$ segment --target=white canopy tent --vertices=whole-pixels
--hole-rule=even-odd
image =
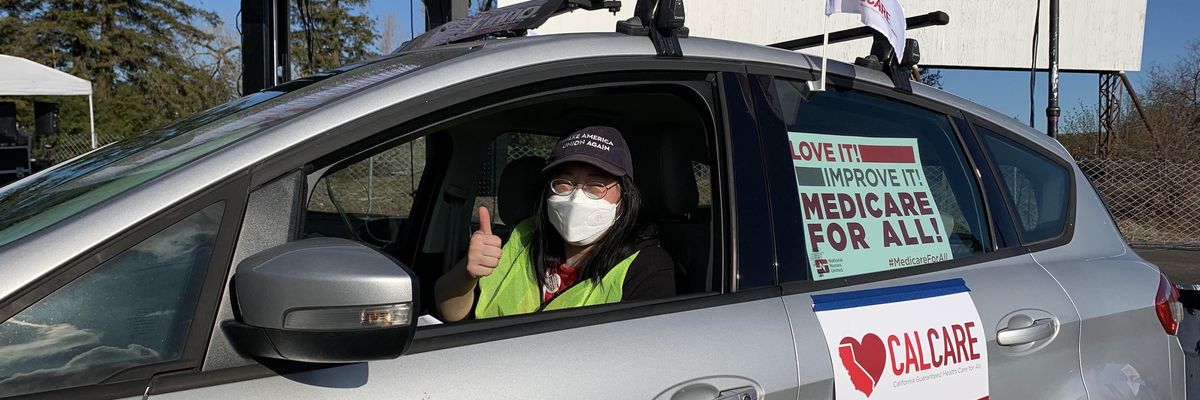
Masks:
[[[97,137],[95,132],[91,82],[47,66],[22,58],[0,54],[0,96],[72,96],[76,95],[88,97],[89,117],[92,149],[97,147]]]

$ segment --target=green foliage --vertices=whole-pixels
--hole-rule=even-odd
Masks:
[[[0,52],[29,59],[93,82],[97,132],[126,137],[220,103],[234,97],[236,88],[215,77],[216,72],[207,68],[203,55],[216,37],[203,26],[220,26],[217,14],[190,5],[181,0],[146,1],[142,0],[6,0],[0,3]],[[38,98],[38,100],[60,102],[62,111],[62,133],[87,133],[87,98],[73,97]],[[16,99],[22,124],[28,126],[32,124],[32,98],[25,97]]]
[[[372,46],[377,36],[374,30],[374,21],[365,10],[368,0],[298,0],[291,3],[291,22],[292,26],[290,58],[299,76],[306,76],[370,58],[377,55]]]

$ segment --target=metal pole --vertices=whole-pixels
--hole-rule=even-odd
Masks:
[[[288,55],[290,51],[289,46],[289,2],[285,0],[241,0],[242,22],[242,95],[250,94],[282,83],[290,79],[291,74]]]
[[[288,0],[275,0],[273,4],[274,9],[272,15],[274,19],[272,26],[273,30],[272,34],[274,50],[273,59],[273,68],[272,75],[274,78],[273,86],[287,82],[291,80],[290,60],[290,8]]]
[[[425,27],[427,31],[458,18],[464,17],[468,14],[469,2],[462,0],[421,0],[425,8],[426,23]]]
[[[1057,136],[1058,126],[1058,122],[1061,111],[1059,105],[1059,76],[1058,69],[1059,19],[1059,0],[1050,0],[1050,19],[1049,26],[1050,30],[1049,51],[1049,93],[1048,106],[1046,110],[1047,120],[1047,134],[1052,138]]]
[[[827,50],[829,43],[829,36],[828,23],[831,15],[826,15],[823,24],[823,41],[821,55],[822,62],[821,67],[820,86],[818,91],[826,91],[827,69]]]
[[[1117,73],[1131,98],[1134,105],[1145,125],[1148,133],[1153,137],[1154,135],[1154,131],[1149,120],[1147,119],[1139,97],[1126,76],[1123,71],[1118,71]]]
[[[1112,152],[1112,142],[1117,134],[1117,119],[1121,113],[1120,106],[1120,99],[1118,91],[1118,73],[1113,72],[1099,74],[1098,127],[1099,134],[1097,148],[1097,154],[1100,159],[1108,159]]]
[[[257,92],[265,88],[273,85],[274,68],[272,64],[273,57],[268,38],[270,30],[268,13],[270,8],[261,0],[241,0],[242,64],[242,94],[246,95]]]
[[[95,131],[94,114],[93,101],[93,97],[90,93],[88,96],[89,116],[89,122],[91,138],[91,148],[95,150],[98,146],[98,142],[97,137]]]

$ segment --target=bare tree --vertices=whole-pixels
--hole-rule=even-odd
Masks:
[[[379,52],[385,54],[392,52],[398,46],[395,42],[395,37],[397,25],[396,24],[396,18],[394,13],[388,13],[385,19],[384,29],[380,39],[380,47]]]
[[[1174,64],[1165,67],[1156,66],[1151,69],[1145,84],[1143,98],[1148,119],[1154,130],[1151,136],[1155,149],[1165,159],[1179,159],[1200,160],[1196,143],[1200,138],[1200,39],[1189,43],[1184,53],[1180,55]]]
[[[1200,40],[1190,43],[1173,64],[1153,66],[1148,72],[1142,89],[1139,93],[1146,118],[1145,122],[1131,103],[1125,103],[1121,108],[1121,115],[1116,116],[1118,122],[1110,143],[1110,149],[1117,157],[1126,159],[1188,161],[1200,161]],[[1098,111],[1096,106],[1080,106],[1065,113],[1062,120],[1063,144],[1077,156],[1090,155],[1095,148],[1098,134]],[[1147,123],[1153,130],[1146,128]]]
[[[234,94],[241,94],[240,86],[242,71],[242,66],[240,62],[241,45],[239,40],[229,27],[222,23],[211,25],[207,30],[213,39],[205,44],[193,55],[193,59],[197,64],[202,65],[212,78],[226,85],[229,91]]]
[[[943,77],[940,70],[938,70],[926,67],[918,67],[917,75],[919,76],[921,83],[940,89],[944,89],[942,81]]]

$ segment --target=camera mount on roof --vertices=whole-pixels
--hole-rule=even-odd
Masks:
[[[638,0],[635,7],[634,16],[624,21],[618,21],[616,28],[617,32],[635,36],[649,36],[652,41],[659,56],[670,57],[679,57],[683,55],[680,47],[679,38],[688,36],[689,30],[685,26],[685,14],[683,0]]]

